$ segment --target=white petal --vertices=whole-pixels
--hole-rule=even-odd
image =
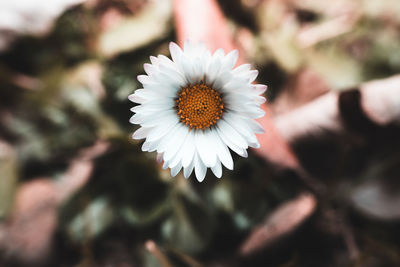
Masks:
[[[207,68],[206,69],[206,73],[205,78],[207,83],[211,85],[213,85],[215,81],[218,76],[220,70],[221,64],[221,60],[218,58],[212,58]]]
[[[201,63],[203,74],[204,76],[204,74],[207,69],[209,63],[211,59],[211,52],[209,50],[205,50],[205,51],[201,57],[200,56]]]
[[[171,112],[173,109],[174,105],[174,101],[167,99],[163,99],[162,101],[154,100],[148,101],[145,103],[141,105],[139,105],[131,109],[134,113],[141,114],[145,116],[148,116],[154,114],[157,116],[161,113],[162,114],[166,112]]]
[[[183,51],[181,49],[176,43],[170,41],[169,48],[173,61],[177,63],[183,55]]]
[[[254,81],[258,75],[258,71],[256,70],[251,70],[253,71],[249,71],[249,75],[248,78],[250,83]]]
[[[247,149],[247,143],[245,139],[233,128],[222,118],[223,119],[219,120],[217,126],[225,136],[226,137],[233,143],[237,144],[239,147]]]
[[[185,84],[185,80],[184,80],[179,76],[176,74],[168,74],[161,72],[157,72],[159,73],[155,73],[152,78],[162,86],[170,88],[178,88],[184,85]]]
[[[232,72],[234,75],[241,76],[245,74],[251,69],[251,65],[249,64],[243,64],[239,66],[234,69],[233,70]]]
[[[178,174],[182,167],[182,166],[179,162],[175,167],[171,168],[171,176],[174,177]]]
[[[144,151],[152,152],[156,150],[159,145],[159,143],[160,143],[162,139],[157,140],[152,142],[147,141],[147,140],[143,143],[142,148],[143,152]]]
[[[169,168],[172,168],[178,165],[178,164],[181,165],[182,168],[181,160],[182,158],[178,151],[175,155],[176,156],[173,156],[169,163]]]
[[[198,42],[195,47],[195,50],[196,48],[198,54],[202,55],[206,52],[208,51],[208,50],[203,42]]]
[[[254,102],[258,104],[259,105],[260,105],[266,102],[266,98],[261,96],[257,96],[253,98]]]
[[[145,75],[138,75],[137,78],[137,80],[143,84],[151,83],[151,78],[150,80],[149,76]]]
[[[221,178],[222,174],[222,167],[220,162],[218,160],[216,164],[216,165],[212,167],[211,168],[212,171],[216,177]]]
[[[247,95],[242,93],[231,92],[224,97],[224,102],[234,107],[242,105],[248,106],[246,105],[249,104],[254,105],[253,101],[253,97],[255,97],[251,95]]]
[[[256,84],[258,85],[254,85],[254,88],[257,94],[259,94],[259,95],[264,93],[267,89],[267,86],[262,84]]]
[[[253,120],[246,120],[246,122],[248,125],[253,131],[254,132],[259,134],[263,134],[265,132],[262,126],[257,122]]]
[[[171,66],[174,65],[174,62],[170,59],[167,57],[163,55],[158,55],[158,57],[160,64],[171,65]]]
[[[176,96],[176,92],[177,92],[179,88],[171,85],[170,83],[166,84],[157,83],[154,83],[150,84],[144,85],[144,88],[157,96],[157,101],[160,101],[166,98],[169,98],[174,99]]]
[[[222,48],[218,48],[220,49],[217,49],[213,55],[213,57],[217,58],[221,58],[221,60],[224,56],[224,54],[225,54],[223,49]]]
[[[240,116],[238,116],[233,113],[226,113],[224,116],[224,120],[233,128],[247,140],[248,144],[252,144],[253,148],[255,146],[259,146],[258,143],[257,139],[254,133],[251,129]]]
[[[150,76],[152,74],[156,71],[156,68],[151,64],[145,63],[144,65],[144,69],[147,75]]]
[[[148,135],[147,138],[148,141],[154,141],[162,137],[166,134],[177,124],[179,123],[178,118],[173,118],[173,119],[166,121],[156,127],[152,128],[152,129]]]
[[[236,111],[236,113],[241,114],[244,116],[251,118],[255,118],[254,119],[263,117],[265,114],[265,112],[257,106],[250,103],[242,103],[240,104],[235,105],[231,104],[229,105],[229,109]]]
[[[195,130],[194,132],[193,130],[189,132],[184,144],[183,143],[182,156],[182,164],[185,168],[190,165],[194,156],[195,148],[196,145],[194,140],[194,136]]]
[[[185,158],[185,152],[187,148],[187,147],[184,146],[189,142],[193,141],[193,134],[189,131],[184,139],[183,143],[180,146],[179,144],[180,147],[170,161],[169,167],[171,168],[175,166],[179,163],[181,163],[183,167],[183,161]],[[192,143],[188,144],[192,147],[193,147],[193,153],[194,151],[194,143]],[[189,157],[189,161],[188,166],[193,156],[192,154],[190,159]],[[184,166],[185,167],[188,165]]]
[[[192,59],[195,55],[196,57],[196,51],[195,47],[196,48],[195,44],[193,44],[190,40],[186,40],[184,43],[184,52],[185,56],[189,58],[190,59]]]
[[[181,64],[182,62],[182,70],[185,76],[185,79],[190,83],[194,83],[194,79],[193,79],[195,75],[193,66],[190,61],[186,58],[183,58]]]
[[[231,138],[226,137],[224,133],[217,127],[218,128],[216,128],[221,140],[231,149],[236,153],[241,156],[245,158],[247,153],[245,148],[240,147],[236,144],[229,139]]]
[[[172,110],[175,104],[174,100],[169,98],[164,98],[161,100],[157,99],[146,101],[146,103],[144,103],[134,108],[135,113],[152,114],[150,113],[157,112],[161,112],[167,110]]]
[[[195,134],[195,136],[196,148],[201,160],[202,160],[205,165],[205,166],[210,167],[214,166],[216,161],[216,154],[214,148],[209,144],[211,144],[209,138],[210,140],[211,135],[210,134],[210,130],[202,131],[204,130],[197,130]]]
[[[143,120],[143,115],[139,114],[136,114],[132,116],[131,117],[129,121],[131,124],[140,124],[144,119]]]
[[[215,129],[214,128],[211,132],[212,135],[214,135],[210,138],[212,141],[216,151],[219,159],[225,167],[231,170],[233,170],[233,162],[232,157],[226,145],[224,144],[219,135]]]
[[[143,150],[141,151],[149,151],[149,146],[152,144],[149,142],[145,141],[143,144],[141,149]]]
[[[249,142],[249,147],[256,148],[260,148],[260,142],[259,144],[258,140],[257,140],[253,142]]]
[[[158,65],[159,63],[159,59],[158,58],[154,56],[150,56],[150,60],[153,65]]]
[[[238,58],[238,50],[234,50],[227,54],[224,60],[223,67],[228,70],[231,70],[234,66],[235,65]]]
[[[142,127],[140,128],[133,133],[132,138],[137,140],[141,139],[146,138],[146,137],[149,133],[151,130],[151,128],[146,128]]]
[[[169,111],[171,110],[159,114],[159,116],[150,116],[146,118],[145,119],[141,124],[142,127],[155,127],[160,124],[167,120],[172,121],[173,121],[176,116],[176,113],[173,111]],[[135,116],[138,115],[137,113]]]
[[[137,89],[136,91],[135,89],[134,95],[138,96],[147,100],[152,99],[157,99],[161,97],[155,93],[149,90],[143,89]]]
[[[151,152],[156,151],[160,144],[163,139],[162,137],[161,139],[151,142],[151,144],[148,148],[149,150],[147,151]],[[164,154],[163,152],[162,154]]]
[[[226,72],[220,72],[215,80],[213,84],[213,88],[218,90],[219,89],[223,88],[225,85],[226,84],[231,80],[232,76],[232,74],[228,71],[224,71]]]
[[[137,95],[133,94],[132,94],[128,96],[128,99],[132,102],[139,104],[145,103],[146,101],[146,99]]]
[[[173,141],[175,136],[177,132],[181,130],[181,126],[180,123],[178,123],[162,138],[158,147],[157,148],[157,152],[162,153],[164,153],[168,145],[170,145],[172,139]]]
[[[195,162],[195,158],[194,156],[191,160],[190,164],[186,167],[184,169],[184,177],[187,178],[189,177],[193,170]]]
[[[234,76],[231,75],[229,81],[227,81],[224,85],[222,89],[228,93],[235,92],[239,93],[243,93],[247,91],[246,88],[251,88],[251,86],[246,79],[241,79],[240,77]]]
[[[195,62],[196,63],[192,64],[193,68],[193,71],[192,82],[196,84],[200,82],[202,80],[203,76],[203,69],[201,65],[201,60],[200,58],[196,58]]]
[[[174,80],[175,84],[171,84],[173,85],[177,84],[179,86],[177,87],[181,87],[184,86],[187,82],[186,78],[185,77],[180,70],[176,68],[171,65],[160,65],[160,72],[167,76],[167,78]]]
[[[257,108],[255,109],[247,110],[243,112],[243,113],[252,118],[257,119],[263,117],[265,115],[265,111],[261,110],[263,109]]]
[[[171,121],[175,119],[176,115],[177,114],[173,111],[169,110],[158,110],[155,112],[148,111],[143,111],[139,110],[130,118],[130,122],[134,124],[141,124],[142,127],[154,127],[168,120]]]
[[[207,168],[203,163],[199,156],[196,153],[195,160],[195,164],[194,166],[195,170],[195,174],[198,181],[201,182],[204,180],[207,170]]]
[[[173,138],[167,146],[164,153],[164,160],[172,160],[172,159],[176,154],[177,153],[184,142],[186,137],[188,134],[188,129],[186,126],[180,125],[180,129],[178,130]]]

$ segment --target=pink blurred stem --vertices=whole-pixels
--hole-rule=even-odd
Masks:
[[[227,51],[230,51],[236,48],[233,42],[227,26],[227,22],[224,16],[215,0],[174,0],[173,4],[174,4],[173,8],[175,21],[177,32],[178,43],[181,47],[185,40],[198,41],[204,42],[211,51],[214,51],[219,48],[223,48]]]
[[[328,130],[332,133],[339,133],[347,131],[346,127],[343,123],[339,108],[339,102],[340,92],[332,92],[319,97],[305,105],[274,118],[276,127],[282,134],[287,141],[291,143],[298,139],[306,136],[317,135],[324,131]],[[400,74],[392,77],[380,80],[371,81],[361,85],[357,91],[360,93],[360,102],[362,110],[368,119],[378,125],[384,126],[393,123],[400,123]]]
[[[264,222],[258,226],[254,227],[249,236],[244,241],[239,250],[240,256],[248,256],[265,248],[273,244],[285,236],[296,230],[300,225],[306,221],[315,210],[317,205],[317,202],[314,196],[309,193],[305,192],[296,198],[285,203],[280,206],[266,218]]]
[[[226,19],[215,0],[174,0],[173,3],[174,16],[177,33],[178,44],[182,47],[185,40],[200,41],[204,43],[212,52],[221,47],[226,51],[230,51],[237,48],[230,33]],[[297,168],[298,162],[286,141],[275,128],[269,109],[266,104],[261,107],[266,111],[266,116],[259,121],[267,132],[259,137],[261,148],[255,151],[268,160],[286,167]],[[244,53],[240,53],[239,64],[244,63],[243,56]]]

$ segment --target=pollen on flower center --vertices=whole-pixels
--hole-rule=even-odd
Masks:
[[[176,109],[181,122],[187,124],[190,128],[201,129],[205,129],[214,125],[222,116],[224,105],[220,93],[205,84],[201,83],[194,85],[190,85],[179,91],[176,100]]]

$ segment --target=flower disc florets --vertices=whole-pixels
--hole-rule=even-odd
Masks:
[[[216,124],[218,120],[222,117],[224,107],[221,95],[219,92],[204,84],[200,83],[195,85],[190,85],[182,89],[178,94],[176,101],[176,109],[181,121],[191,128],[203,130]]]
[[[186,41],[183,52],[175,43],[170,43],[170,49],[172,60],[164,56],[150,57],[151,63],[143,65],[147,75],[139,75],[138,79],[143,85],[143,89],[138,89],[128,98],[139,105],[131,109],[135,114],[131,117],[130,122],[141,126],[133,135],[133,139],[146,139],[142,147],[143,151],[157,151],[159,160],[164,161],[163,168],[171,168],[171,175],[175,176],[183,167],[186,179],[194,171],[198,180],[203,181],[208,167],[219,178],[222,174],[222,164],[229,169],[233,169],[233,161],[229,149],[242,156],[247,158],[247,147],[260,147],[255,133],[263,133],[263,129],[254,119],[262,117],[264,113],[259,106],[266,100],[261,94],[266,90],[267,86],[259,84],[252,84],[259,72],[251,69],[249,63],[234,68],[239,53],[235,50],[226,55],[222,49],[218,49],[213,55],[207,50],[203,44],[193,44]]]

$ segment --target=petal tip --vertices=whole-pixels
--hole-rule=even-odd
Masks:
[[[180,48],[175,42],[171,41],[169,44],[169,47],[170,51],[177,48],[180,49]]]
[[[196,175],[197,181],[201,183],[202,181],[203,183],[203,181],[205,177],[206,176],[200,176],[200,177]]]
[[[135,96],[134,95],[136,94],[132,93],[134,94],[130,94],[128,97],[128,101],[129,100],[132,102],[136,102],[134,100]],[[132,112],[132,109],[131,110]]]
[[[232,160],[232,164],[226,165],[227,164],[222,164],[229,170],[234,170],[234,165]]]
[[[137,136],[136,132],[132,134],[132,139],[136,140],[140,140],[144,138],[141,138],[143,137]]]

